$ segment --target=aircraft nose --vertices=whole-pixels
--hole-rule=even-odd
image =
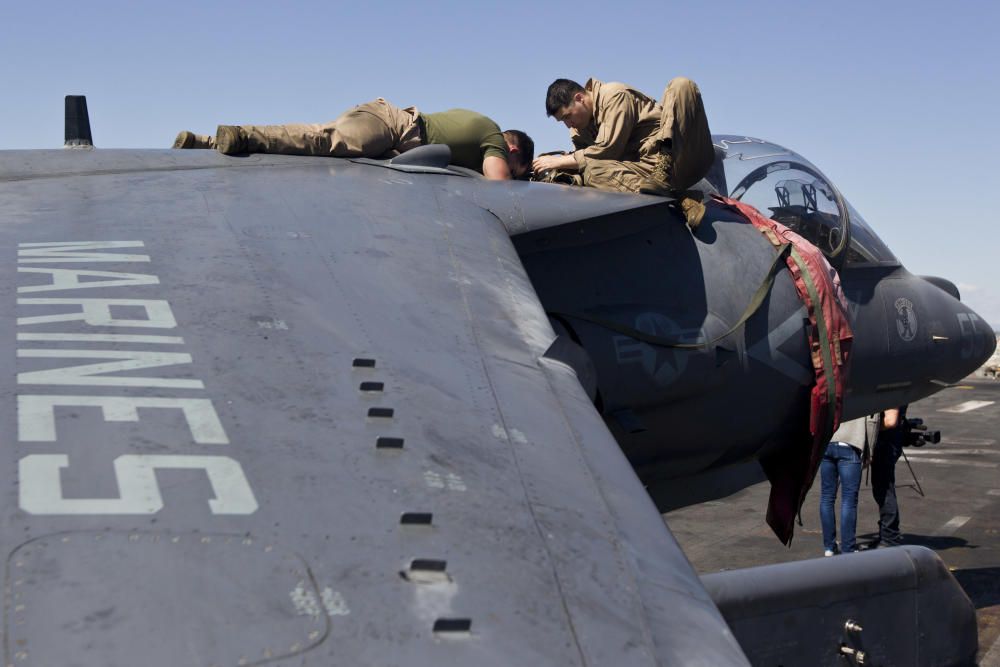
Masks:
[[[952,298],[942,298],[937,290],[930,290],[931,301],[937,301],[940,309],[948,314],[942,328],[950,330],[942,335],[932,335],[932,344],[937,348],[950,341],[955,341],[949,346],[955,349],[949,356],[958,358],[958,364],[964,369],[971,365],[970,372],[982,365],[994,354],[997,346],[997,340],[992,328],[977,314],[961,303],[961,295],[956,285],[947,279],[935,276],[919,276],[922,280],[939,289]]]
[[[992,357],[996,351],[997,345],[997,338],[995,334],[994,336],[990,337],[987,347],[986,360]]]
[[[852,382],[860,387],[869,381],[881,391],[889,391],[890,387],[906,385],[913,388],[912,395],[923,394],[919,387],[929,388],[958,382],[976,371],[993,354],[997,344],[992,326],[954,295],[958,291],[951,283],[920,278],[901,271],[893,279],[879,281],[877,289],[883,309],[886,347],[879,350],[872,342],[877,340],[875,310],[862,307],[855,319],[855,349],[858,353],[852,362]],[[913,398],[900,395],[901,403]]]
[[[973,372],[985,363],[995,352],[997,344],[996,337],[991,326],[979,315],[949,294],[939,291],[934,306],[943,316],[933,318],[939,322],[937,327],[932,326],[932,348],[939,352],[947,374],[955,376],[954,381]]]

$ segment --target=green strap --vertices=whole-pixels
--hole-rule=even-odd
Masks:
[[[827,429],[831,432],[823,436],[832,435],[832,424],[835,412],[836,398],[836,385],[834,375],[834,364],[830,349],[828,332],[819,295],[812,277],[804,260],[794,247],[791,252],[791,258],[796,262],[813,305],[813,310],[817,326],[823,364],[827,381],[827,397],[830,408],[828,412]]]
[[[791,249],[791,243],[785,243],[780,246],[764,279],[753,296],[741,317],[725,332],[709,341],[700,343],[682,343],[647,333],[617,322],[583,313],[577,314],[550,312],[549,315],[558,316],[589,322],[651,345],[679,349],[699,349],[708,347],[729,336],[748,320],[762,305],[772,286],[778,270],[782,265],[782,261]]]

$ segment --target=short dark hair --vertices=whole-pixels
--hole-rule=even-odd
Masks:
[[[534,148],[534,143],[530,136],[520,130],[511,129],[503,131],[504,138],[519,149],[518,153],[516,154],[519,165],[530,169],[533,160]]]
[[[582,93],[586,90],[578,83],[568,79],[556,79],[548,88],[546,98],[546,112],[549,117],[553,116],[561,109],[571,104],[576,93]]]

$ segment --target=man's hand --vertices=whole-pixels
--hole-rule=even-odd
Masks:
[[[549,170],[556,169],[566,171],[578,171],[578,164],[572,154],[565,155],[546,155],[537,157],[532,164],[533,170],[537,175]]]

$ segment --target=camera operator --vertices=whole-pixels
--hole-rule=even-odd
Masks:
[[[895,466],[902,453],[905,431],[907,405],[895,409],[886,410],[883,414],[881,428],[873,453],[871,465],[871,479],[873,496],[879,507],[878,538],[869,548],[896,546],[902,544],[902,536],[899,529],[899,513],[895,485]]]

